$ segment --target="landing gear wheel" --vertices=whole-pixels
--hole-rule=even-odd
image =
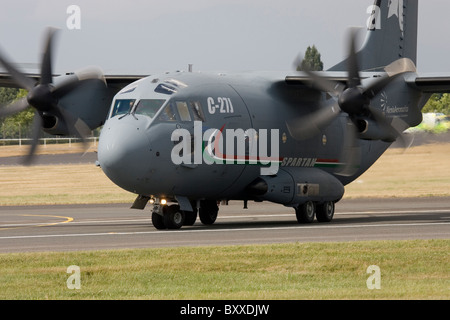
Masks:
[[[205,225],[212,225],[216,221],[218,214],[219,209],[217,204],[216,201],[206,200],[205,201],[201,201],[201,205],[199,211],[199,215],[201,222]]]
[[[314,221],[315,211],[315,206],[314,202],[310,201],[307,202],[301,205],[296,208],[296,216],[299,223],[311,223]]]
[[[333,219],[335,210],[335,206],[334,202],[330,201],[324,203],[317,206],[316,217],[319,222],[329,222]]]
[[[164,223],[163,216],[155,212],[153,212],[152,215],[152,222],[155,228],[159,230],[167,229]]]
[[[189,211],[184,211],[185,217],[184,225],[187,226],[191,226],[195,224],[197,217],[197,209],[193,209],[195,210],[193,212]]]
[[[163,219],[165,226],[169,229],[179,229],[183,226],[185,219],[185,215],[183,211],[181,211],[179,206],[177,205],[173,205],[169,206],[165,206],[163,209]]]

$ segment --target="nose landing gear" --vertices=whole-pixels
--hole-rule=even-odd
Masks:
[[[152,211],[152,222],[156,229],[179,229],[183,226],[185,219],[185,212],[181,211],[179,205],[169,205],[171,206],[166,205],[162,206],[159,205],[155,205]]]
[[[196,222],[197,216],[197,212],[203,225],[213,225],[217,218],[219,209],[216,200],[202,200],[200,203],[200,207],[198,210],[195,205],[192,205],[194,212],[189,212],[181,210],[179,205],[174,204],[172,205],[168,205],[154,204],[152,211],[152,222],[155,228],[159,230],[168,229],[179,229],[183,226],[192,226]]]

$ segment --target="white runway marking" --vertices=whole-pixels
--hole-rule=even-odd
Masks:
[[[343,215],[354,215],[377,214],[386,214],[390,215],[395,214],[401,214],[412,213],[416,214],[437,213],[444,213],[449,212],[448,208],[447,210],[424,210],[410,211],[412,210],[404,211],[372,211],[350,212],[342,212],[336,213],[335,217]],[[150,222],[152,217],[148,216],[147,218],[137,219],[127,219],[105,220],[98,220],[70,221],[70,224],[92,224],[115,223],[145,222]],[[266,218],[275,218],[290,217],[295,218],[295,214],[293,213],[291,214],[271,214],[249,215],[218,216],[217,220],[236,219]],[[7,224],[1,225],[0,223],[0,228],[11,227],[39,226],[44,223],[27,223],[25,224]]]
[[[434,226],[441,225],[450,225],[450,222],[429,222],[425,223],[405,223],[383,224],[371,224],[349,225],[339,225],[317,226],[300,226],[284,227],[240,228],[212,229],[179,230],[160,230],[140,232],[116,232],[94,233],[66,234],[31,235],[19,236],[10,236],[0,237],[0,240],[5,239],[19,239],[42,238],[73,237],[91,237],[96,236],[129,235],[133,235],[154,234],[159,235],[169,233],[173,235],[177,234],[218,232],[255,231],[267,230],[274,231],[302,229],[335,229],[358,228],[367,228],[390,227]]]

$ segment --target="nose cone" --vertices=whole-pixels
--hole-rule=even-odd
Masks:
[[[131,123],[124,121],[117,121],[109,124],[105,124],[100,137],[98,148],[98,160],[103,171],[115,184],[131,192],[138,193],[142,177],[147,173],[150,160],[150,143],[144,131],[135,123]]]

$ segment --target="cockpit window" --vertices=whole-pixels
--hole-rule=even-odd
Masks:
[[[130,112],[135,102],[135,99],[120,99],[116,100],[114,105],[113,110],[111,114],[111,118],[117,115],[121,115],[126,114]]]
[[[164,109],[159,116],[158,119],[162,121],[176,121],[177,119],[173,104],[171,103],[169,103]]]
[[[189,104],[194,118],[194,121],[200,121],[204,122],[205,120],[201,106],[199,102],[197,101],[192,102],[192,100]]]
[[[153,118],[157,112],[165,102],[167,100],[159,99],[143,99],[138,102],[134,111],[135,114],[139,114],[147,116],[151,118]]]
[[[188,105],[185,101],[176,101],[176,107],[181,119],[181,121],[191,121],[191,117],[189,112]]]
[[[203,113],[201,104],[197,101],[172,100],[167,104],[159,115],[158,120],[163,121],[180,121],[184,122],[195,121],[205,121],[204,113]],[[140,102],[136,108],[138,110]]]

